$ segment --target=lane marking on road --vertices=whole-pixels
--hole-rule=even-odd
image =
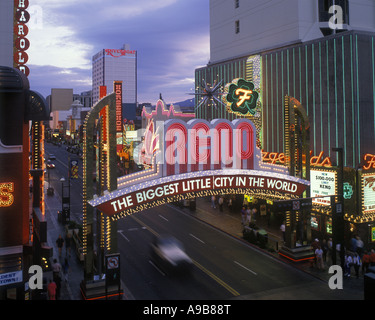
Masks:
[[[169,220],[163,216],[159,214],[159,217],[168,222],[169,222]]]
[[[158,272],[164,276],[166,275],[161,269],[157,267],[155,263],[153,263],[150,259],[149,262]]]
[[[205,244],[205,242],[197,237],[190,233],[189,235],[198,241],[204,244]]]
[[[236,296],[240,296],[240,293],[239,293],[218,277],[201,265],[196,261],[194,260],[192,260],[194,264],[195,265],[202,271],[222,286],[233,295]]]
[[[232,295],[236,296],[240,296],[240,294],[235,290],[218,277],[204,267],[196,261],[192,259],[193,262],[195,266],[205,273],[215,281],[222,286],[232,294]],[[157,237],[159,237],[159,234],[140,220],[133,215],[129,216],[146,228],[153,234]]]
[[[257,275],[257,273],[246,267],[239,263],[240,262],[234,261],[234,263],[248,271],[255,275]]]
[[[131,241],[123,234],[123,230],[118,230],[117,232],[126,240],[129,242]]]
[[[130,216],[133,218],[133,219],[144,227],[157,237],[159,237],[159,234],[155,231],[140,220],[133,215]]]

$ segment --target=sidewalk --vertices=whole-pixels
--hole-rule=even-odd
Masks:
[[[47,230],[48,234],[47,236],[48,246],[53,247],[53,257],[51,257],[49,262],[52,265],[54,258],[63,266],[66,255],[65,245],[60,258],[58,255],[58,249],[56,243],[59,233],[65,239],[66,232],[64,227],[57,219],[57,212],[61,210],[61,200],[56,192],[53,196],[45,195],[46,212],[47,222]],[[69,262],[70,268],[68,275],[68,282],[62,279],[61,284],[60,300],[81,300],[80,289],[80,284],[84,276],[82,263],[79,260],[75,251],[74,243],[71,252],[71,257],[67,256]],[[52,271],[45,275],[47,282],[52,278]]]
[[[190,211],[189,208],[184,208],[183,211],[200,220],[205,222],[218,229],[225,232],[230,235],[235,237],[258,249],[291,266],[299,269],[310,274],[315,277],[327,283],[333,274],[327,273],[332,261],[327,257],[324,270],[320,270],[315,267],[312,267],[310,261],[302,262],[294,262],[286,258],[279,255],[277,251],[271,252],[268,250],[259,248],[258,246],[251,244],[243,239],[243,227],[241,221],[241,212],[231,212],[224,204],[222,213],[220,212],[219,207],[213,208],[211,206],[211,201],[204,198],[200,198],[196,200],[196,211]],[[358,280],[356,277],[352,268],[352,273],[350,278],[344,278],[344,288],[348,295],[356,297],[359,299],[364,299],[364,278],[361,271]],[[281,247],[283,243],[282,234],[279,227],[272,226],[268,226],[266,219],[257,219],[257,225],[268,232],[268,241],[273,249]]]
[[[45,194],[46,213],[47,221],[47,240],[48,246],[53,247],[53,256],[49,260],[50,265],[52,265],[54,258],[63,266],[66,257],[68,258],[70,269],[68,276],[68,281],[62,279],[61,284],[61,290],[59,300],[83,300],[80,285],[84,277],[84,267],[83,262],[80,261],[76,252],[74,243],[72,243],[70,258],[67,254],[64,246],[61,257],[59,257],[58,249],[56,241],[60,234],[65,241],[66,231],[65,227],[58,221],[57,212],[61,210],[61,199],[59,194],[55,192],[54,196],[49,196]],[[135,300],[123,282],[121,284],[123,291],[122,300]],[[44,276],[46,279],[47,283],[53,278],[52,271],[48,271]],[[81,221],[77,221],[76,222],[81,223]]]
[[[245,242],[249,245],[293,267],[297,268],[314,276],[328,284],[329,278],[333,275],[328,273],[329,265],[326,264],[325,270],[319,270],[311,266],[310,262],[293,262],[279,255],[277,250],[271,252],[265,249],[260,249],[258,246],[251,244],[243,239],[243,228],[241,222],[241,212],[232,212],[225,206],[221,213],[218,206],[215,209],[211,207],[211,202],[204,198],[197,199],[195,211],[190,211],[188,207],[181,209],[186,213],[240,240]],[[66,257],[65,248],[62,253],[62,257],[58,257],[58,249],[56,244],[56,240],[60,234],[65,239],[65,228],[57,219],[57,211],[61,211],[61,200],[56,192],[54,196],[45,196],[48,238],[48,245],[53,247],[53,257],[50,258],[50,265],[56,258],[62,266]],[[60,300],[81,300],[80,288],[80,284],[84,277],[83,269],[83,265],[78,258],[73,244],[70,258],[68,258],[70,266],[70,270],[67,282],[62,281],[61,286]],[[364,282],[362,273],[357,280],[353,272],[351,278],[344,278],[344,289],[350,295],[359,299],[363,299],[364,295]],[[274,249],[281,248],[282,242],[282,234],[278,227],[268,226],[266,221],[259,219],[256,224],[267,231],[269,241]],[[122,284],[124,291],[123,299],[128,300],[133,300],[131,294],[124,284]],[[47,282],[52,278],[52,270],[45,275]]]

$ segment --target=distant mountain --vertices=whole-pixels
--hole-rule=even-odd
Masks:
[[[183,108],[194,108],[195,104],[195,99],[193,98],[191,99],[190,99],[180,102],[173,103],[173,105],[178,105]]]

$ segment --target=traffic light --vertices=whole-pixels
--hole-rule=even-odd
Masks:
[[[283,212],[284,211],[291,211],[292,209],[292,201],[290,200],[282,200],[280,201],[274,201],[274,207],[276,210],[277,211]]]
[[[61,213],[61,222],[64,226],[67,222],[68,221],[70,221],[70,208],[68,207],[63,207]]]
[[[298,198],[300,199],[286,200],[274,201],[274,208],[280,212],[285,211],[298,211],[303,209],[307,207],[311,207],[312,205],[312,198]]]

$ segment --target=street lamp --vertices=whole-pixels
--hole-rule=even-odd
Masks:
[[[70,179],[68,186],[64,186],[64,182],[67,180],[63,177],[59,180],[62,184],[62,223],[65,224],[66,220],[70,221]],[[68,196],[64,196],[64,188],[65,188],[68,187]]]
[[[344,207],[343,186],[344,174],[343,153],[343,149],[341,146],[336,148],[332,148],[332,152],[333,151],[338,153],[337,160],[337,165],[339,169],[338,188],[338,196],[339,202],[337,203],[334,201],[334,205],[332,205],[333,210],[332,211],[332,215],[333,249],[333,263],[336,264],[336,244],[340,244],[340,253],[341,265],[343,268],[344,262]],[[332,201],[334,198],[332,196]]]

